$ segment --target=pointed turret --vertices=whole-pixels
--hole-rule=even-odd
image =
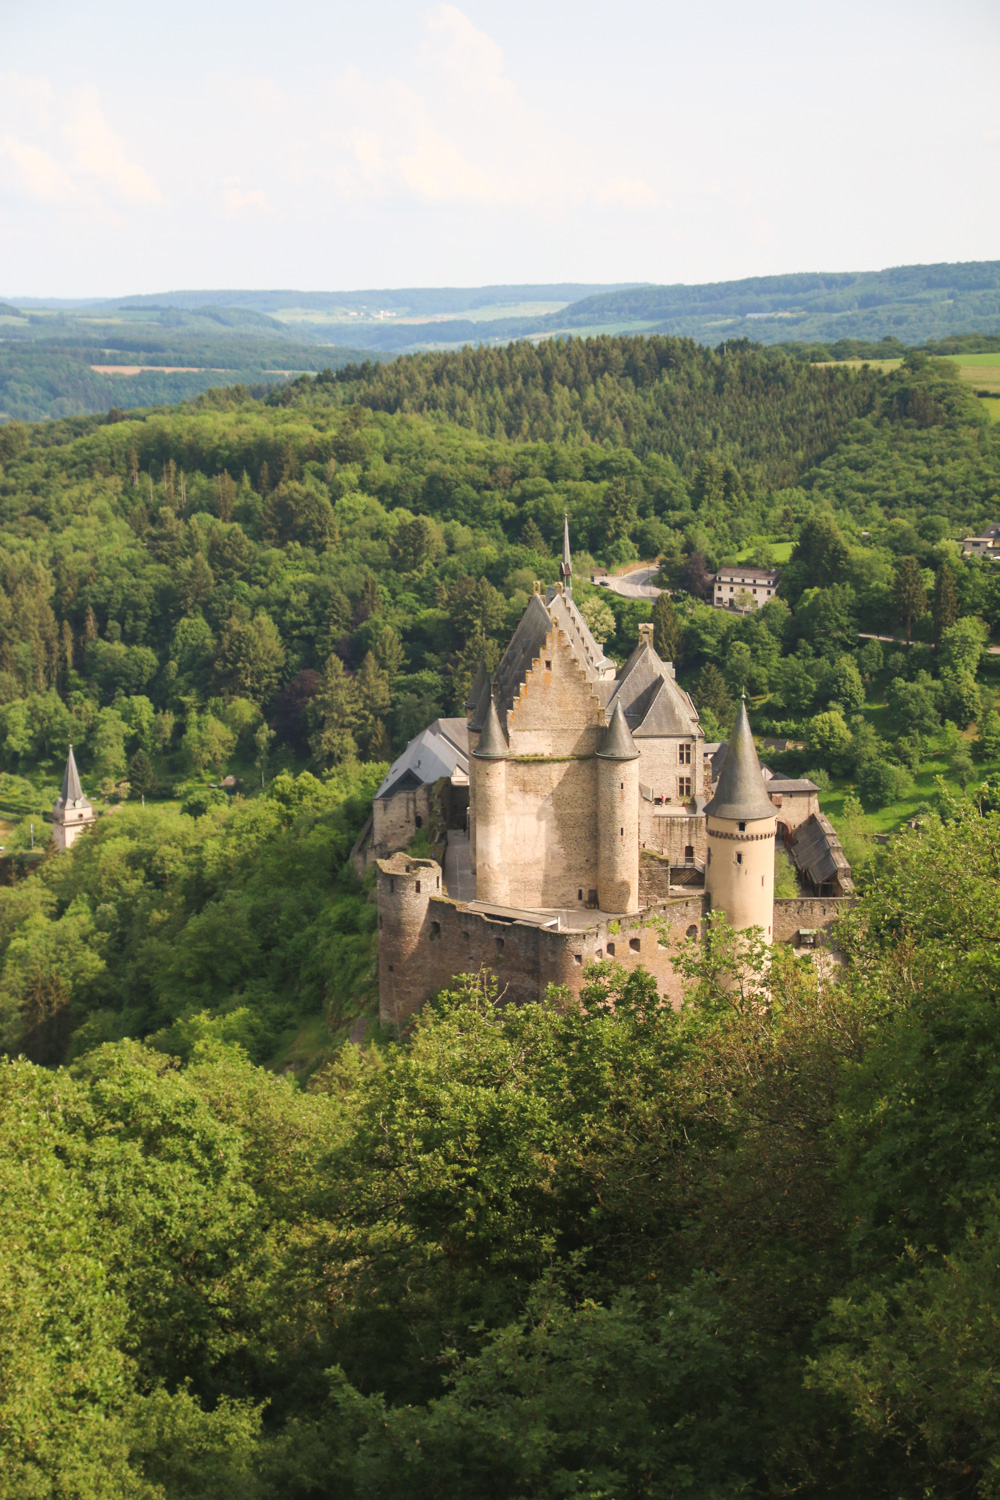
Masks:
[[[638,760],[639,754],[620,703],[616,705],[611,721],[606,730],[596,754],[603,759],[622,761]]]
[[[712,799],[706,804],[705,811],[709,816],[743,822],[775,817],[775,809],[767,794],[747,714],[745,699],[742,699],[722,770]]]
[[[481,658],[472,685],[465,701],[466,715],[471,715],[479,702],[482,691],[487,681],[487,672],[485,659]]]
[[[70,744],[60,796],[54,804],[52,813],[54,845],[56,849],[61,851],[69,848],[83,830],[97,820],[92,805],[83,792],[73,750]]]
[[[470,764],[475,793],[475,866],[477,899],[500,905],[507,904],[509,898],[506,853],[506,776],[508,761],[508,746],[503,733],[494,695],[495,684],[489,684],[482,730]]]
[[[508,754],[508,747],[500,723],[495,701],[491,692],[490,694],[482,731],[474,755],[477,759],[505,759]]]
[[[563,591],[565,596],[572,597],[572,568],[568,522],[568,514],[564,513],[564,533],[563,554],[560,566],[560,574],[563,584]]]
[[[768,796],[755,749],[744,699],[741,703],[715,794],[705,807],[708,844],[706,875],[706,894],[711,909],[721,911],[732,928],[738,931],[759,926],[765,943],[772,941],[776,811]]]

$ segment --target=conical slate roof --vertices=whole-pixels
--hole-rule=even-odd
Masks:
[[[617,703],[611,721],[596,753],[599,758],[623,761],[636,760],[639,756],[620,703]]]
[[[752,821],[775,817],[776,811],[767,794],[747,714],[745,700],[742,700],[731,740],[715,793],[705,808],[706,815],[740,821]]]
[[[70,744],[62,786],[61,793],[54,806],[54,810],[69,808],[90,808],[91,804],[83,793],[72,747]]]
[[[476,674],[465,702],[465,709],[470,713],[474,710],[479,702],[480,696],[487,680],[487,671],[484,659],[480,659]]]
[[[496,759],[507,758],[508,748],[500,723],[495,702],[491,692],[486,711],[483,727],[477,747],[473,753],[477,759]]]

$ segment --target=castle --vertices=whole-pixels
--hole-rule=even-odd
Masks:
[[[706,746],[696,707],[654,648],[652,625],[641,625],[635,650],[619,670],[594,639],[572,596],[572,565],[567,531],[558,584],[536,588],[492,679],[481,669],[467,701],[467,747],[463,766],[457,728],[446,731],[456,751],[449,786],[468,778],[468,807],[463,830],[452,815],[442,859],[417,858],[377,843],[380,1013],[383,1023],[399,1026],[457,972],[494,971],[507,1000],[541,999],[552,982],[579,993],[585,964],[607,957],[651,971],[662,993],[675,1002],[681,994],[671,958],[679,941],[703,939],[708,912],[720,909],[734,928],[760,927],[767,941],[810,941],[834,920],[854,887],[832,828],[820,812],[814,783],[764,776],[743,702],[729,747]],[[799,837],[817,866],[810,895],[774,900],[775,843],[777,834],[793,853]],[[387,828],[392,819],[377,804],[416,770],[414,754],[396,763],[376,799],[376,822]]]

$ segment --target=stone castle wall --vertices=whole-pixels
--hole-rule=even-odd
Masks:
[[[825,929],[847,912],[854,903],[855,898],[848,897],[810,897],[776,898],[774,902],[774,940],[780,942],[793,942],[799,930]]]
[[[387,1025],[401,1027],[435,992],[451,983],[455,974],[488,971],[496,976],[503,1001],[522,1004],[544,999],[548,984],[563,985],[578,996],[585,966],[609,956],[629,969],[642,965],[654,976],[661,993],[679,1005],[683,987],[670,959],[679,944],[702,939],[706,905],[702,893],[658,901],[652,908],[615,922],[603,916],[582,932],[566,932],[520,922],[504,921],[454,902],[440,894],[440,868],[434,861],[417,861],[398,855],[379,862],[379,913],[380,1019]]]

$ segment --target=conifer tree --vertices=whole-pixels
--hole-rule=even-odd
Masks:
[[[923,616],[927,608],[927,599],[918,563],[914,557],[907,556],[900,559],[897,565],[891,591],[896,618],[905,626],[907,642],[911,637],[913,624]]]
[[[953,571],[948,563],[944,561],[937,575],[933,603],[934,643],[936,648],[940,647],[942,634],[957,620],[959,608]]]
[[[654,640],[655,648],[663,660],[679,663],[683,655],[682,643],[683,637],[683,626],[669,594],[664,591],[655,602],[652,609],[652,622],[654,626]]]

